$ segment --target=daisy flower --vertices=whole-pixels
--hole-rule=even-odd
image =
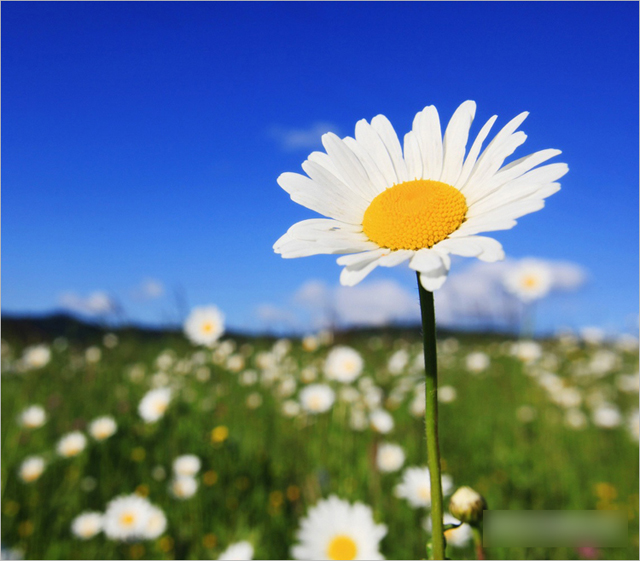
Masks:
[[[314,414],[326,412],[331,408],[335,400],[335,393],[329,386],[322,384],[312,384],[305,387],[300,391],[299,398],[303,409],[308,412]]]
[[[198,473],[201,467],[201,461],[196,455],[183,455],[176,458],[173,463],[173,471],[178,476],[184,476],[193,477]]]
[[[479,373],[487,369],[490,365],[490,359],[488,355],[483,352],[478,351],[468,354],[465,360],[467,370],[474,374]]]
[[[103,416],[92,421],[89,426],[89,432],[94,439],[98,441],[104,440],[112,436],[117,430],[117,425],[113,417],[109,416]]]
[[[117,497],[108,503],[104,516],[104,533],[110,539],[120,541],[136,540],[145,538],[149,521],[153,512],[151,503],[146,499],[135,494]]]
[[[162,387],[148,391],[140,402],[138,409],[139,414],[145,422],[149,423],[157,421],[164,416],[171,399],[171,389],[164,387]]]
[[[378,432],[382,434],[386,434],[393,430],[394,426],[394,422],[393,418],[390,413],[383,409],[379,408],[371,412],[369,418],[370,423],[373,429]]]
[[[45,468],[45,462],[43,458],[39,456],[30,456],[23,461],[19,469],[19,475],[23,482],[30,483],[35,481],[40,478]]]
[[[27,369],[36,369],[41,368],[48,364],[51,358],[51,351],[49,347],[44,344],[27,347],[24,351],[22,357],[22,361]]]
[[[221,560],[253,560],[254,549],[251,543],[247,541],[242,541],[240,542],[234,543],[228,546],[226,550],[221,553],[218,559]]]
[[[470,543],[473,538],[472,527],[468,524],[463,524],[455,528],[453,528],[445,531],[444,535],[445,535],[447,545],[457,548],[464,548]],[[460,521],[453,516],[447,513],[445,513],[443,517],[444,524],[460,524]],[[432,525],[430,517],[424,520],[424,528],[429,532],[431,532]]]
[[[224,316],[220,310],[214,306],[208,306],[193,309],[184,324],[184,332],[187,338],[194,344],[199,345],[211,346],[224,334]]]
[[[45,410],[40,405],[33,405],[22,411],[19,418],[20,424],[26,428],[30,428],[31,429],[43,426],[47,418]]]
[[[404,150],[390,122],[382,115],[375,116],[369,125],[364,119],[355,124],[355,137],[340,138],[332,133],[322,135],[325,152],[313,152],[301,166],[308,176],[286,172],[278,178],[279,185],[290,194],[293,201],[327,217],[305,220],[294,225],[274,244],[274,250],[286,259],[321,254],[347,254],[336,261],[344,268],[340,276],[341,285],[356,285],[378,266],[393,267],[409,260],[409,266],[420,274],[420,281],[425,290],[432,291],[442,286],[450,269],[450,255],[473,257],[490,262],[504,259],[504,253],[500,243],[479,233],[513,228],[517,218],[544,208],[544,199],[561,189],[556,181],[568,171],[566,164],[540,165],[561,152],[553,149],[543,150],[503,165],[505,161],[526,140],[526,135],[517,129],[529,113],[523,112],[505,125],[481,153],[481,148],[496,118],[492,117],[482,128],[467,152],[466,147],[476,108],[475,101],[465,101],[454,113],[443,136],[437,109],[430,105],[416,115],[411,131],[404,136]]]
[[[337,346],[331,350],[326,359],[324,367],[324,372],[328,379],[346,383],[351,383],[361,374],[364,364],[362,357],[355,349],[345,346]]]
[[[103,523],[103,517],[102,513],[96,512],[85,512],[76,517],[72,522],[71,529],[74,536],[80,539],[85,540],[92,538],[102,531]]]
[[[380,542],[387,532],[387,526],[380,524],[375,524],[371,507],[358,502],[351,504],[333,495],[326,500],[322,500],[315,506],[309,510],[307,517],[302,520],[297,535],[298,544],[292,547],[292,558],[299,560],[378,560],[384,558],[379,550]]]
[[[149,505],[149,512],[147,522],[143,534],[143,539],[155,539],[162,535],[166,529],[167,525],[167,520],[163,511],[159,508],[153,505]]]
[[[410,467],[405,470],[402,476],[402,482],[395,487],[395,493],[397,497],[406,499],[413,508],[428,507],[431,505],[431,492],[430,473],[428,468]],[[443,494],[447,494],[452,491],[453,481],[451,477],[447,475],[442,475],[442,482]]]
[[[183,500],[190,498],[196,493],[199,484],[195,478],[187,476],[177,476],[171,483],[171,492],[175,498]]]
[[[78,431],[74,431],[65,435],[58,441],[56,449],[58,454],[63,457],[72,457],[77,455],[85,449],[87,442],[87,440],[84,434]]]
[[[506,272],[504,279],[504,285],[507,291],[515,296],[523,302],[527,303],[542,298],[547,295],[551,288],[553,279],[551,270],[548,265],[540,261],[532,259],[524,259],[511,269]]]
[[[377,450],[376,460],[379,471],[387,473],[394,472],[400,469],[404,463],[405,459],[405,453],[400,445],[388,443],[382,443]]]

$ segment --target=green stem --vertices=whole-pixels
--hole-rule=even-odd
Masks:
[[[482,531],[480,527],[476,526],[472,526],[473,538],[476,550],[476,559],[480,561],[484,561],[485,557],[482,540]]]
[[[441,481],[441,472],[438,433],[437,412],[438,408],[437,395],[437,360],[435,314],[433,293],[424,289],[420,282],[420,277],[417,273],[422,320],[425,364],[425,419],[427,446],[427,462],[430,473],[431,493],[431,508],[433,555],[432,559],[437,560],[445,559],[445,542],[443,524],[443,497]]]

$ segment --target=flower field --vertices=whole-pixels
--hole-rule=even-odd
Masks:
[[[420,330],[315,334],[302,340],[226,336],[211,346],[196,346],[175,332],[142,339],[133,332],[95,334],[89,343],[60,338],[27,345],[5,328],[2,346],[2,555],[38,559],[204,559],[370,558],[424,559],[430,498],[424,430],[424,365]],[[630,515],[629,547],[603,550],[488,548],[486,558],[638,559],[638,357],[636,340],[603,341],[589,332],[581,336],[565,333],[553,339],[530,341],[466,334],[438,338],[439,422],[445,502],[458,487],[469,486],[485,497],[490,509],[626,509]],[[470,529],[464,526],[447,533],[447,555],[454,559],[475,559]],[[352,526],[334,535],[341,515],[353,508]]]

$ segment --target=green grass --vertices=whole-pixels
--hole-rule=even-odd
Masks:
[[[410,415],[409,404],[414,395],[410,391],[399,405],[390,407],[396,426],[388,436],[349,428],[349,405],[338,400],[330,412],[314,417],[286,418],[281,413],[281,399],[274,386],[240,386],[238,375],[211,361],[210,351],[203,353],[211,377],[203,382],[196,377],[197,364],[184,364],[185,374],[171,369],[168,374],[176,394],[164,418],[152,425],[141,422],[136,406],[151,386],[155,358],[169,348],[178,360],[189,360],[198,350],[176,336],[143,341],[124,334],[115,349],[102,348],[102,360],[87,365],[80,345],[53,351],[51,363],[39,370],[11,374],[10,369],[23,350],[6,331],[2,335],[11,345],[11,355],[5,356],[2,381],[2,546],[18,548],[30,559],[215,559],[231,542],[247,539],[255,545],[255,558],[288,559],[299,521],[318,500],[331,494],[372,505],[376,521],[389,527],[380,549],[387,559],[424,559],[427,534],[421,525],[428,511],[415,510],[392,493],[402,474],[379,474],[371,457],[378,442],[388,441],[402,444],[407,456],[405,466],[425,465],[424,420]],[[638,445],[623,424],[607,431],[590,423],[582,430],[572,430],[563,423],[563,411],[525,370],[530,369],[510,355],[502,339],[461,337],[459,350],[440,354],[440,383],[457,389],[457,400],[440,405],[440,441],[445,473],[452,475],[456,486],[469,485],[485,496],[492,509],[628,509],[631,529],[628,548],[600,550],[604,559],[638,559]],[[114,496],[139,491],[166,512],[169,523],[163,538],[138,544],[115,544],[101,535],[84,542],[71,537],[70,522],[84,510],[102,510]],[[577,376],[573,367],[590,359],[597,349],[561,346],[557,341],[543,342],[545,353],[557,357],[557,374],[586,396],[600,391],[626,415],[638,406],[636,393],[624,394],[615,389],[616,374],[638,372],[638,355],[617,351],[621,365],[603,377]],[[419,333],[405,334],[403,339],[353,334],[345,342],[360,351],[365,360],[365,373],[388,395],[401,379],[388,373],[385,366],[392,350],[404,345],[414,357],[419,351]],[[103,443],[90,442],[86,450],[73,459],[56,458],[55,443],[65,432],[85,428],[94,417],[113,414],[119,431]],[[186,453],[199,455],[203,464],[195,497],[178,502],[168,491],[172,460]],[[488,559],[579,559],[574,549],[489,548]],[[321,366],[328,347],[307,353],[296,340],[280,368],[298,378],[305,365]],[[21,460],[32,454],[45,455],[49,464],[39,480],[27,485],[17,477]],[[50,420],[41,428],[27,431],[15,421],[20,412],[30,404],[44,405]],[[483,350],[493,358],[490,369],[475,376],[466,371],[463,358],[472,350]],[[237,348],[246,356],[246,368],[255,368],[256,352],[270,350],[272,341],[257,339]],[[530,424],[518,421],[516,412],[523,404],[534,407],[538,415]],[[230,432],[225,442],[212,443],[211,429],[224,425]],[[447,550],[451,558],[474,559],[473,547]],[[258,409],[248,409],[245,399],[256,391],[264,398]],[[134,364],[144,365],[145,376],[134,382],[128,374]],[[154,478],[159,465],[167,472],[167,479]],[[589,415],[589,406],[580,406]]]

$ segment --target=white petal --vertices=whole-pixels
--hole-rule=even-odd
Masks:
[[[423,177],[423,166],[422,157],[416,136],[414,131],[411,131],[404,136],[404,156],[407,166],[409,180],[420,179]]]
[[[442,136],[438,112],[434,106],[428,106],[418,113],[414,119],[413,126],[419,144],[423,159],[423,178],[439,181],[442,173]]]
[[[445,132],[443,144],[443,163],[440,181],[453,186],[458,180],[463,165],[466,147],[470,128],[474,118],[476,110],[476,106],[475,102],[469,100],[460,105],[453,115],[449,123]]]
[[[373,127],[363,119],[357,122],[355,130],[356,138],[357,142],[369,153],[383,175],[387,184],[387,188],[399,182],[391,157],[381,137]]]
[[[369,201],[373,188],[366,172],[360,161],[344,142],[333,133],[327,133],[322,136],[322,141],[327,153],[337,168],[344,179],[345,183],[351,187],[353,191],[359,192],[364,199]]]
[[[331,170],[319,163],[315,157],[314,160],[307,160],[302,164],[302,168],[313,181],[324,188],[327,195],[339,197],[344,203],[356,208],[363,213],[369,203],[357,188],[330,171]]]
[[[323,215],[352,224],[361,224],[366,206],[353,204],[352,197],[347,198],[334,186],[321,185],[309,178],[297,173],[286,172],[280,175],[277,180],[278,184],[289,193],[292,200],[297,203]]]
[[[479,236],[467,236],[469,237],[448,238],[436,244],[435,249],[444,249],[454,255],[469,257],[477,257],[481,260],[491,262],[500,260],[504,258],[504,252],[502,246],[498,241],[491,238]]]
[[[363,266],[374,260],[376,260],[390,251],[388,249],[375,247],[377,248],[373,250],[351,255],[346,255],[337,259],[337,264],[350,267],[358,267]]]
[[[487,121],[477,136],[466,158],[459,177],[456,181],[455,186],[459,188],[465,184],[475,165],[483,143],[498,116],[494,116]]]
[[[371,120],[371,125],[379,135],[383,142],[391,158],[399,182],[404,182],[408,180],[408,174],[405,162],[402,155],[402,151],[400,143],[396,133],[388,119],[382,115],[378,115]]]
[[[409,267],[420,272],[427,272],[433,270],[437,270],[443,266],[443,260],[450,261],[445,252],[439,252],[429,248],[425,248],[416,252],[410,262]]]
[[[358,141],[350,137],[346,137],[344,141],[359,159],[367,173],[371,183],[372,189],[369,198],[372,200],[380,193],[390,186],[386,180],[380,169],[372,157]]]
[[[502,219],[491,217],[487,220],[484,220],[484,216],[467,220],[457,230],[449,235],[450,238],[464,237],[477,234],[477,233],[511,229],[516,225],[516,221],[508,218]]]
[[[353,286],[357,284],[367,276],[374,269],[379,265],[379,257],[374,257],[372,260],[352,266],[346,266],[342,271],[340,277],[340,283],[345,286]]]
[[[420,273],[420,283],[427,291],[432,292],[442,287],[447,278],[448,274],[448,270],[442,268],[442,270],[427,272],[429,273]]]
[[[397,250],[383,256],[380,260],[379,265],[385,267],[393,267],[398,265],[409,259],[413,256],[415,252],[411,250]]]
[[[544,200],[538,199],[526,199],[504,205],[481,215],[467,219],[458,230],[449,235],[455,237],[466,236],[481,232],[486,232],[506,229],[510,229],[516,224],[515,219],[527,214],[535,212],[544,207]]]

